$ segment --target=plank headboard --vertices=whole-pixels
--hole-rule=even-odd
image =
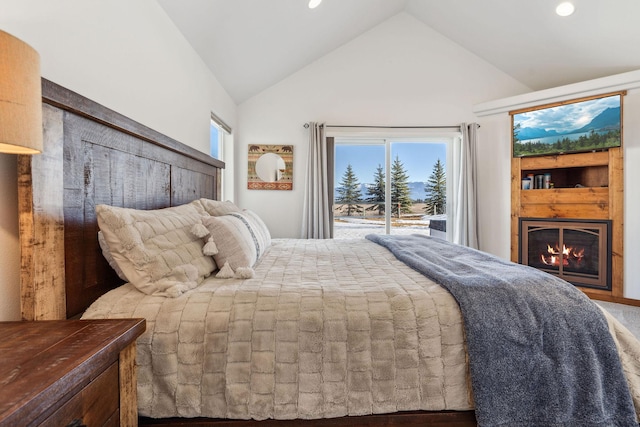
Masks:
[[[186,203],[201,197],[217,199],[220,193],[221,173],[224,163],[140,124],[43,78],[42,82],[44,153],[33,156],[18,156],[18,191],[20,216],[21,274],[21,307],[23,320],[63,319],[78,316],[99,296],[122,283],[103,257],[97,239],[98,230],[94,207],[101,203],[139,209],[157,209]]]

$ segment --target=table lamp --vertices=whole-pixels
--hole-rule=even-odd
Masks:
[[[0,152],[19,154],[33,154],[42,152],[43,148],[42,113],[41,81],[39,55],[31,46],[0,29]]]

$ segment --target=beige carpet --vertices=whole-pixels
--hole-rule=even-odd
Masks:
[[[593,301],[595,302],[607,310],[638,338],[640,339],[640,307],[601,301]]]

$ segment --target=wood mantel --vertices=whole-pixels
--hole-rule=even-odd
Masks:
[[[589,296],[598,299],[623,302],[624,281],[623,257],[624,239],[623,228],[624,199],[623,150],[619,147],[604,151],[537,157],[513,158],[511,164],[511,261],[518,262],[519,246],[519,218],[607,219],[612,221],[612,287],[611,291],[585,288],[580,288]],[[552,181],[557,181],[557,185],[549,189],[522,189],[522,179],[529,174],[539,175],[546,172],[551,173]]]

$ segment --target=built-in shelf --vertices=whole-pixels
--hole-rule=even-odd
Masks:
[[[520,197],[519,217],[546,218],[602,219],[609,219],[609,195],[608,188],[586,188],[568,188],[544,190],[527,190],[521,192]]]
[[[588,295],[596,297],[623,297],[623,161],[621,148],[613,148],[606,151],[535,157],[512,158],[511,257],[513,262],[518,262],[518,218],[561,218],[584,219],[608,219],[612,221],[612,291],[606,291],[583,289]],[[549,173],[554,188],[544,189],[522,189],[522,179],[532,175],[543,175]]]
[[[550,156],[520,158],[520,175],[521,179],[531,176],[550,174],[552,183],[554,188],[573,188],[592,187],[597,188],[609,186],[609,155],[608,151]]]

